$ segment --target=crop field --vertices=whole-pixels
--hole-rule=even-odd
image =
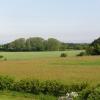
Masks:
[[[65,58],[61,58],[60,56],[61,52],[25,52],[11,52],[13,53],[7,52],[1,52],[0,55],[2,55],[7,58],[7,61],[1,60],[0,61],[0,75],[7,75],[17,78],[15,79],[30,78],[42,80],[54,80],[61,81],[61,82],[69,84],[75,82],[84,82],[82,81],[88,82],[94,84],[96,84],[100,82],[100,56],[92,56],[76,57],[75,55],[79,53],[81,51],[63,51],[66,52],[68,55],[69,56]]]

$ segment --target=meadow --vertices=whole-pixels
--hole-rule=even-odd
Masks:
[[[12,91],[0,91],[0,100],[56,100],[57,98],[53,96],[45,95],[42,94],[38,95],[34,95],[27,93],[11,92]]]
[[[92,84],[95,84],[100,83],[100,56],[92,56],[76,57],[77,54],[81,52],[82,51],[77,51],[73,50],[75,51],[60,51],[44,52],[0,52],[0,55],[2,55],[7,58],[7,61],[1,60],[0,63],[0,75],[8,75],[12,77],[14,77],[19,80],[19,79],[26,78],[38,79],[42,81],[47,80],[56,80],[66,84],[81,82],[88,82]],[[63,52],[64,52],[69,56],[65,58],[61,58],[60,55]]]
[[[0,55],[2,55],[8,59],[6,60],[32,60],[30,59],[38,58],[38,60],[41,58],[46,58],[44,59],[48,58],[53,57],[51,58],[55,57],[59,57],[61,53],[67,53],[68,56],[74,56],[78,54],[83,51],[85,50],[68,50],[66,51],[50,51],[36,52],[0,52]]]

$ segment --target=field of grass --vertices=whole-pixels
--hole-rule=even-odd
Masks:
[[[52,51],[48,52],[50,51],[44,52],[0,52],[0,55],[2,55],[9,60],[29,60],[35,58],[46,58],[55,57],[59,57],[61,53],[67,53],[68,56],[74,56],[80,53],[82,50],[71,50],[73,51],[69,50],[71,51]]]
[[[61,52],[29,52],[31,53],[26,52],[22,53],[16,52],[18,53],[12,52],[14,53],[5,52],[7,53],[1,52],[0,55],[2,55],[8,59],[7,61],[0,61],[0,75],[7,75],[16,77],[16,79],[26,78],[30,78],[42,80],[57,80],[67,84],[75,82],[81,82],[86,81],[92,84],[95,84],[100,83],[100,56],[92,56],[76,57],[75,55],[81,51],[65,51],[69,56],[65,58],[61,58],[60,56]],[[26,60],[27,59],[29,60]]]
[[[5,91],[1,91],[0,94],[0,100],[56,100],[56,97],[51,96],[47,95],[39,94],[41,95],[34,95],[27,93],[21,93],[15,92]]]

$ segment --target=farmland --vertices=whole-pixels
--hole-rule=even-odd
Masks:
[[[62,52],[57,51],[55,52],[1,52],[0,55],[2,55],[7,58],[7,61],[0,60],[0,74],[3,75],[8,75],[14,77],[19,80],[20,79],[25,78],[29,78],[43,80],[54,80],[61,81],[61,82],[69,84],[75,82],[81,82],[86,81],[92,84],[96,84],[100,82],[100,57],[98,56],[92,56],[76,57],[75,55],[79,53],[81,51],[63,51],[67,53],[68,57],[64,58],[61,58],[60,55]]]

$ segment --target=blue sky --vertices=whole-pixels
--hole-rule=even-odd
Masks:
[[[11,41],[17,38],[22,37],[28,38],[29,37],[37,36],[45,38],[45,39],[53,37],[65,42],[90,42],[94,40],[96,38],[100,36],[100,0],[0,0],[0,43],[4,43],[10,41]]]

